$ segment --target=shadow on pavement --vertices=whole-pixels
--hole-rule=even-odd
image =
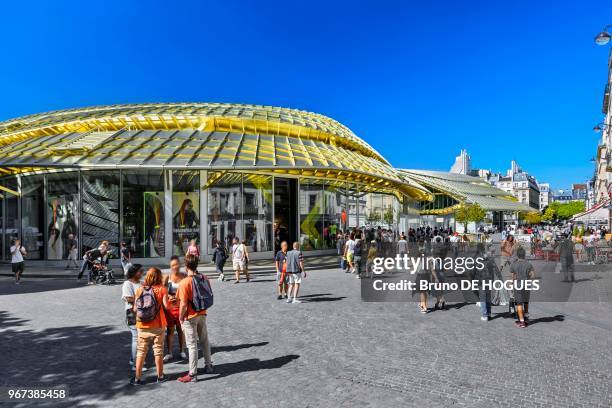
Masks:
[[[290,354],[288,355],[267,360],[253,359],[249,359],[233,363],[227,363],[216,365],[215,366],[216,375],[199,378],[197,382],[213,380],[235,374],[247,372],[279,368],[299,358],[299,355]],[[204,369],[203,367],[198,371],[198,375],[204,375]],[[173,376],[170,376],[173,380]]]
[[[132,375],[128,365],[131,337],[129,331],[117,331],[116,327],[106,326],[72,326],[37,330],[26,328],[29,320],[19,319],[5,311],[0,311],[0,348],[2,375],[0,385],[49,387],[64,385],[68,387],[69,399],[62,401],[38,401],[36,407],[111,406],[114,399],[126,395],[138,394],[148,387],[130,387],[127,383]],[[300,356],[289,355],[267,360],[250,359],[235,363],[223,364],[216,367],[219,374],[215,378],[231,375],[239,372],[279,368]],[[214,347],[212,351],[217,353],[267,345],[269,342],[260,342]],[[145,374],[144,382],[149,382],[151,375]],[[154,365],[149,361],[149,368]]]
[[[33,278],[29,279],[27,275],[22,278],[20,285],[15,285],[13,278],[8,278],[0,279],[0,296],[5,295],[9,295],[33,293],[71,289],[79,288],[87,286],[87,280],[86,278],[79,282],[76,278],[72,279],[64,278]],[[107,287],[107,285],[98,285],[100,286]]]
[[[563,315],[554,315],[556,316],[544,317],[538,318],[531,320],[528,321],[529,325],[533,325],[537,323],[561,322],[565,320],[565,316]]]
[[[269,342],[259,342],[257,343],[249,343],[236,345],[224,346],[213,346],[211,349],[211,354],[223,352],[227,352],[234,351],[247,348],[258,347],[264,346],[269,344]]]
[[[304,302],[304,303],[325,302],[335,301],[339,301],[346,298],[345,296],[335,297],[326,296],[322,297],[310,297],[312,298],[301,299],[304,297],[300,296],[298,298]]]

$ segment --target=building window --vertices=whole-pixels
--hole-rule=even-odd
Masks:
[[[18,237],[19,229],[18,204],[19,196],[8,193],[4,193],[5,201],[4,235],[5,259],[10,260],[11,259],[10,248],[12,240]],[[2,180],[2,185],[16,192],[18,191],[18,185],[16,176]]]
[[[78,172],[72,172],[68,173],[47,174],[47,259],[52,260],[68,259],[69,252],[73,244],[78,242],[78,219],[79,215],[78,194]]]
[[[300,181],[299,194],[299,210],[300,236],[299,240],[302,248],[304,251],[319,249],[323,248],[323,202],[322,198],[323,194],[323,186],[309,181],[309,180]]]
[[[267,251],[272,251],[273,220],[272,219],[273,198],[272,191],[272,177],[268,176],[252,174],[244,174],[243,179],[243,217],[245,232],[245,238],[248,250],[252,252]]]
[[[44,256],[44,215],[43,176],[35,175],[37,176],[30,176],[22,177],[21,181],[22,185],[22,243],[27,252],[28,259],[41,260]]]
[[[148,170],[146,171],[122,171],[123,225],[123,239],[130,249],[132,256],[138,258],[165,257],[164,201],[164,174],[162,170]]]
[[[82,216],[81,251],[84,252],[90,249],[98,247],[101,241],[108,240],[112,246],[118,247],[119,241],[119,171],[88,171],[82,173]]]
[[[213,180],[212,185],[208,189],[208,208],[209,240],[210,244],[209,253],[214,249],[219,241],[229,250],[235,237],[242,239],[241,235],[242,231],[242,206],[241,202],[242,194],[242,174],[238,173],[230,173],[224,174],[212,172],[208,176],[209,180]]]
[[[173,217],[173,255],[184,256],[191,240],[196,240],[196,244],[200,245],[200,182],[199,171],[172,171],[173,187],[172,199]]]

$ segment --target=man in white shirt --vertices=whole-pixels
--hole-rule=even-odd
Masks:
[[[349,266],[347,273],[353,273],[354,271],[354,255],[355,245],[356,243],[354,239],[355,239],[354,233],[351,233],[348,240],[346,241],[345,248],[345,259],[346,259]]]
[[[234,269],[236,279],[234,283],[237,284],[240,280],[240,272],[245,270],[246,251],[244,245],[240,242],[238,237],[233,239],[233,244],[231,249],[233,269]],[[248,275],[247,280],[248,282]]]
[[[20,284],[21,276],[24,270],[24,257],[27,253],[23,246],[22,248],[20,239],[16,238],[10,248],[11,258],[11,262],[12,270],[15,275],[15,284]]]

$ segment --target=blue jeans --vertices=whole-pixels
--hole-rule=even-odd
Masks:
[[[491,315],[491,290],[479,289],[479,297],[481,312],[483,317],[487,317]]]
[[[136,327],[135,325],[133,326],[127,326],[130,330],[132,339],[131,340],[131,356],[130,365],[135,365],[136,359],[137,348],[138,332]]]

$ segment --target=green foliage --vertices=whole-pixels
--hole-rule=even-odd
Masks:
[[[585,209],[585,205],[584,201],[572,201],[567,203],[554,202],[549,205],[544,212],[543,220],[549,221],[562,220],[566,220],[579,213],[583,212]]]
[[[486,211],[481,207],[477,204],[464,204],[455,209],[455,221],[464,224],[466,232],[467,230],[467,223],[472,222],[478,223],[483,221],[486,215]]]
[[[394,217],[394,213],[392,207],[388,207],[383,216],[385,223],[389,226],[391,226],[393,223]]]
[[[367,215],[366,219],[368,222],[373,223],[377,222],[381,220],[381,215],[377,212],[371,212]]]
[[[531,212],[520,213],[520,216],[522,220],[531,225],[536,225],[541,223],[543,218],[543,217],[540,213],[535,211],[531,211]]]

